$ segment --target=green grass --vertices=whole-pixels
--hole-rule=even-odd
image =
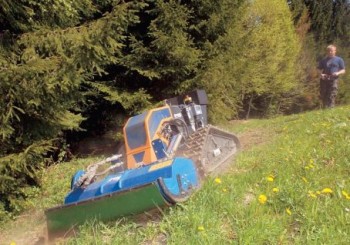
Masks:
[[[242,137],[249,131],[266,138],[255,146],[254,142],[237,156],[230,170],[216,178],[208,178],[201,189],[197,192],[185,203],[162,210],[159,220],[152,217],[150,213],[147,222],[140,222],[137,217],[128,217],[106,224],[97,222],[85,224],[81,228],[81,232],[61,243],[64,244],[212,244],[349,244],[350,222],[350,105],[330,110],[317,111],[265,120],[254,120],[223,125],[228,129]],[[38,208],[45,208],[60,203],[68,190],[71,174],[92,159],[87,159],[53,166],[44,177],[44,194],[35,199]],[[266,203],[258,202],[261,195],[266,196]]]

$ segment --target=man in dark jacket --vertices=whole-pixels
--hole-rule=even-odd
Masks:
[[[335,99],[337,94],[338,88],[338,79],[340,75],[345,73],[345,65],[343,59],[337,56],[336,55],[336,46],[330,44],[327,48],[327,56],[319,62],[318,68],[321,72],[320,79],[320,97],[322,101],[323,108],[334,107],[335,105]]]

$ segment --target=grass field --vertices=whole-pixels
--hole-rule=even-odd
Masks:
[[[107,224],[95,222],[82,225],[80,232],[57,243],[62,244],[331,244],[349,244],[350,222],[350,105],[332,109],[278,117],[267,120],[255,120],[231,122],[221,126],[237,134],[242,140],[243,148],[229,168],[219,176],[208,178],[201,189],[197,192],[185,203],[162,210],[132,217],[127,217]],[[38,192],[37,198],[29,201],[38,211],[61,203],[69,188],[71,176],[76,170],[97,159],[77,159],[71,162],[52,166],[43,176],[43,190]],[[19,245],[23,240],[17,241],[13,236],[15,228],[18,224],[33,230],[33,226],[26,226],[27,219],[22,217],[22,221],[12,221],[2,226],[4,244],[10,244],[12,240]]]

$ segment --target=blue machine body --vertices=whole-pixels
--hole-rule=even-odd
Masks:
[[[178,157],[171,159],[162,161],[158,161],[149,165],[135,169],[127,170],[123,172],[115,173],[110,174],[100,181],[92,183],[85,188],[74,188],[68,194],[65,199],[65,204],[79,203],[80,202],[121,192],[138,188],[147,184],[154,183],[158,188],[164,199],[168,202],[173,204],[185,200],[192,193],[194,189],[198,188],[199,182],[199,177],[197,173],[196,167],[192,160],[187,158]],[[78,171],[72,181],[72,186],[74,186],[74,181],[78,179],[82,175],[82,171]]]

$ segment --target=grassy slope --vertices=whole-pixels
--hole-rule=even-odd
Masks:
[[[209,178],[201,190],[196,193],[186,203],[166,209],[161,215],[149,213],[148,222],[140,222],[137,217],[130,217],[108,224],[96,223],[83,225],[81,233],[63,242],[67,244],[234,244],[348,244],[350,229],[350,105],[330,110],[318,111],[266,120],[254,120],[243,123],[232,123],[224,126],[242,137],[253,131],[255,136],[269,137],[267,143],[247,146],[238,156],[230,169],[217,178]],[[44,195],[33,201],[39,208],[45,208],[61,201],[68,188],[71,174],[87,162],[85,159],[73,163],[57,165],[44,175]],[[251,141],[257,141],[251,137]]]

